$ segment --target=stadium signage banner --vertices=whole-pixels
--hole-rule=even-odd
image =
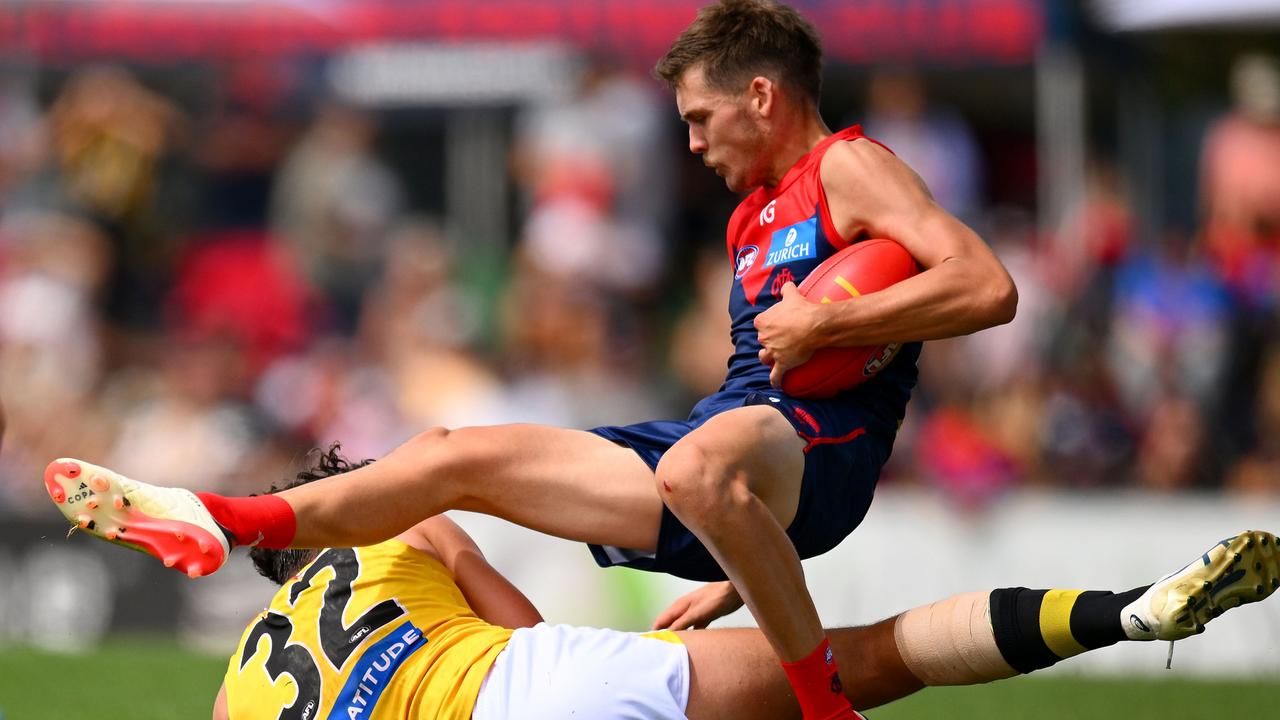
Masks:
[[[65,0],[61,2],[0,2],[0,46],[19,56],[32,56],[48,62],[71,62],[108,57],[160,62],[329,53],[384,41],[501,42],[563,42],[586,49],[605,49],[647,66],[659,57],[705,2],[701,0],[601,0],[593,3],[574,0],[441,0],[283,0],[196,2],[169,0]],[[1031,62],[1045,31],[1043,3],[1032,0],[792,0],[823,34],[828,56],[834,60],[856,63],[901,60],[1018,64]]]

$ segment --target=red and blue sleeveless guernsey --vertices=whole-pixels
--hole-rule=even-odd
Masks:
[[[920,343],[906,343],[893,360],[872,379],[831,399],[791,398],[769,385],[769,368],[758,360],[760,345],[753,320],[778,301],[785,282],[799,283],[823,261],[849,244],[834,229],[820,177],[821,160],[832,144],[864,137],[857,126],[831,135],[800,159],[775,186],[757,189],[738,206],[727,225],[727,250],[734,278],[729,303],[735,351],[729,361],[727,377],[719,390],[698,403],[685,421],[656,421],[624,426],[594,428],[591,432],[631,448],[654,470],[666,451],[713,416],[747,405],[770,405],[783,414],[806,443],[804,472],[796,515],[786,533],[803,559],[832,549],[860,523],[869,507],[882,465],[886,462],[916,379]],[[655,552],[591,545],[592,554],[600,565],[622,565],[702,581],[724,579],[723,571],[694,535],[665,507]]]
[[[834,228],[820,176],[821,160],[833,143],[865,137],[857,125],[828,137],[797,162],[775,187],[761,187],[749,195],[735,210],[727,227],[727,251],[735,274],[729,302],[735,351],[729,362],[728,373],[720,392],[705,399],[694,412],[719,412],[721,403],[734,399],[720,395],[769,389],[769,369],[757,359],[761,347],[754,325],[755,317],[780,300],[782,286],[789,281],[798,284],[818,265],[850,243]],[[869,381],[837,397],[834,401],[861,403],[896,430],[917,377],[916,365],[921,343],[908,343],[890,365]]]

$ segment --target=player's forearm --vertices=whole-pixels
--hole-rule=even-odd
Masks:
[[[1011,321],[1016,310],[1017,294],[1015,286],[1003,268],[975,258],[950,258],[916,276],[878,292],[848,301],[822,305],[817,316],[814,337],[818,346],[857,346],[944,338],[967,334]]]
[[[439,515],[425,521],[417,526],[450,572],[464,597],[477,616],[490,623],[508,628],[529,627],[542,621],[541,615],[529,599],[489,563],[474,540],[456,523],[445,515]]]
[[[459,552],[454,558],[452,569],[460,589],[477,616],[494,625],[511,628],[530,627],[537,624],[543,620],[538,610],[524,594],[491,566],[478,551],[467,551]]]

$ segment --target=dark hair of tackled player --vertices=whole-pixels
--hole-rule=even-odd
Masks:
[[[319,550],[310,548],[294,549],[271,549],[255,547],[248,553],[259,574],[281,586],[316,556]],[[371,463],[372,459],[353,462],[340,454],[340,443],[333,443],[326,452],[316,448],[308,453],[307,458],[315,458],[313,464],[299,471],[294,479],[281,486],[273,485],[266,493],[271,494],[329,477],[352,471]]]
[[[822,54],[821,43],[816,29],[794,9],[772,0],[723,0],[718,4],[702,8],[697,16],[655,66],[654,73],[674,89],[685,71],[701,64],[708,84],[714,90],[732,93],[742,91],[754,76],[763,75],[787,87],[801,91],[816,107],[820,95]]]

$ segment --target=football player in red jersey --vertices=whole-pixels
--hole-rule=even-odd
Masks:
[[[730,299],[735,351],[722,389],[698,403],[687,419],[578,431],[529,425],[427,430],[370,467],[271,496],[234,498],[153,487],[77,461],[54,461],[45,474],[50,494],[68,518],[96,535],[147,550],[194,576],[218,569],[232,544],[277,547],[363,546],[385,540],[446,509],[480,510],[547,533],[587,542],[601,565],[617,564],[715,582],[681,603],[722,609],[739,593],[787,671],[807,718],[851,717],[799,561],[837,545],[864,517],[914,384],[921,340],[966,334],[1013,319],[1017,290],[999,261],[973,231],[936,205],[915,172],[854,127],[832,134],[818,114],[821,54],[817,31],[795,11],[771,0],[726,0],[702,10],[658,64],[657,72],[675,91],[677,109],[689,128],[689,147],[736,192],[750,192],[728,222],[726,270],[736,275]],[[799,297],[794,285],[837,250],[872,236],[891,238],[910,251],[923,272],[880,293],[848,302],[817,306]],[[825,346],[880,344],[906,342],[898,356],[868,382],[828,400],[795,399],[776,390],[782,374]],[[109,491],[130,502],[105,503],[94,498]]]

